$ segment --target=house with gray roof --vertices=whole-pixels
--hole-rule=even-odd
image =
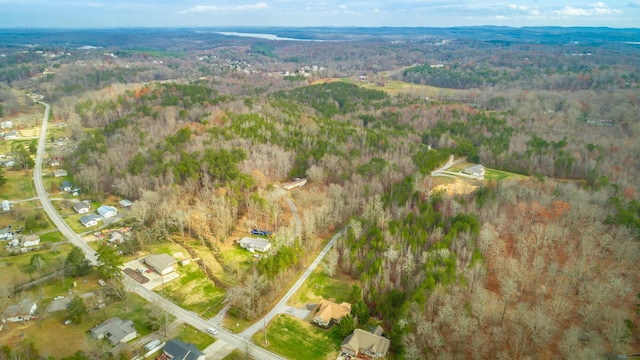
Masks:
[[[186,343],[176,339],[171,340],[167,341],[163,349],[163,353],[170,359],[177,360],[205,360],[205,354],[200,351],[195,345],[190,343]]]
[[[117,210],[116,208],[112,206],[102,205],[97,209],[97,213],[101,216],[106,219],[107,218],[113,217],[117,215]]]
[[[76,202],[73,206],[74,210],[79,214],[83,214],[88,213],[90,209],[90,205],[87,203],[83,201],[79,201],[81,202]]]
[[[123,320],[118,317],[114,317],[107,320],[101,324],[89,330],[90,335],[94,338],[99,339],[107,338],[111,343],[112,345],[116,345],[120,343],[124,343],[138,336],[134,323],[130,320]]]
[[[144,263],[150,267],[159,274],[164,275],[168,274],[174,271],[177,263],[176,259],[171,256],[167,254],[153,254],[148,256],[144,259]]]
[[[98,225],[98,222],[102,220],[102,217],[96,214],[89,214],[81,217],[79,221],[86,227],[90,227]]]
[[[262,238],[258,238],[244,237],[238,243],[242,248],[246,249],[251,252],[259,251],[260,252],[264,252],[268,251],[271,247],[270,241],[266,239]]]

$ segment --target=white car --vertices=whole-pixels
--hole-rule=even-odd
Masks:
[[[207,329],[207,333],[208,332],[213,335],[217,335],[218,331],[215,329],[211,327]]]
[[[106,283],[103,279],[99,279],[98,282],[101,286],[105,286],[106,284]]]
[[[57,296],[53,299],[55,300],[53,301],[58,300],[64,299],[64,296]]]

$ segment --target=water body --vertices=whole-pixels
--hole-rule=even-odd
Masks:
[[[251,33],[229,32],[216,32],[214,33],[230,36],[248,37],[280,41],[323,41],[325,40],[307,39],[301,39],[281,37],[273,34],[259,33]]]

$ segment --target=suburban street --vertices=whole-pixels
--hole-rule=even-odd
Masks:
[[[84,251],[85,255],[93,265],[97,264],[96,252],[77,234],[66,224],[53,206],[45,190],[42,175],[42,165],[45,151],[47,126],[50,109],[49,103],[37,102],[45,107],[40,137],[36,157],[34,172],[34,181],[37,195],[46,213],[63,235],[72,243]],[[207,328],[214,326],[209,322],[201,318],[196,314],[182,308],[138,284],[134,280],[123,274],[123,281],[129,289],[152,303],[157,305],[177,318],[182,320],[199,330],[206,332]],[[218,329],[217,341],[223,341],[259,359],[272,360],[283,360],[281,356],[272,353],[218,327],[214,328]]]
[[[256,332],[262,329],[265,323],[269,323],[276,315],[286,313],[288,308],[287,303],[293,295],[298,290],[311,274],[324,257],[331,249],[337,240],[343,235],[347,228],[346,226],[334,235],[321,252],[309,266],[304,273],[273,308],[267,314],[241,333],[240,336],[246,339],[250,339]]]
[[[40,101],[38,103],[45,106],[45,112],[43,118],[39,141],[37,150],[33,175],[35,187],[38,198],[41,203],[43,208],[51,220],[62,234],[65,237],[73,244],[83,250],[87,258],[93,265],[97,264],[96,252],[69,227],[58,213],[52,204],[45,189],[42,174],[42,167],[46,145],[48,121],[50,110],[50,105]]]

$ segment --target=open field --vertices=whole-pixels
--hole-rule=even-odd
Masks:
[[[178,268],[178,272],[182,275],[179,278],[169,283],[165,284],[165,290],[167,297],[181,306],[204,316],[213,316],[215,310],[219,310],[226,295],[223,289],[218,288],[207,279],[205,275],[194,261],[189,264]],[[155,290],[162,294],[162,287]]]
[[[78,284],[71,295],[63,288],[60,281],[54,281],[35,290],[31,293],[25,295],[37,300],[43,296],[48,300],[38,302],[40,316],[35,320],[23,324],[11,324],[9,332],[0,332],[0,343],[15,347],[19,344],[33,343],[42,355],[49,355],[58,358],[71,355],[83,349],[87,340],[86,332],[94,326],[111,317],[116,316],[134,321],[138,333],[143,336],[151,332],[145,324],[146,320],[146,312],[143,308],[148,304],[145,300],[132,293],[129,302],[129,309],[125,311],[122,302],[115,302],[102,309],[96,310],[90,310],[81,323],[77,324],[63,325],[64,321],[67,317],[66,311],[58,311],[50,314],[45,311],[47,301],[58,295],[70,296],[82,294],[100,289],[95,275],[75,279],[67,278],[65,282],[66,287],[74,283]],[[87,279],[87,284],[84,283],[83,279]]]
[[[301,307],[308,303],[318,303],[323,299],[329,300],[339,303],[344,302],[348,302],[354,282],[347,276],[338,272],[332,277],[325,275],[322,265],[317,267],[300,289],[290,300],[289,305],[296,307]]]
[[[399,93],[406,93],[432,99],[448,98],[455,97],[465,97],[470,92],[467,90],[441,88],[425,85],[415,84],[391,79],[389,72],[380,72],[379,76],[370,77],[365,81],[360,80],[356,77],[342,78],[323,78],[315,80],[310,84],[315,85],[340,81],[355,84],[364,88],[384,91],[392,95],[396,95]],[[384,87],[377,84],[384,84]]]
[[[17,200],[31,198],[35,196],[35,193],[32,180],[33,175],[31,170],[19,170],[17,171],[4,169],[4,175],[7,181],[0,189],[0,199]]]
[[[44,249],[39,251],[16,255],[9,255],[4,248],[0,249],[1,258],[0,259],[0,283],[3,287],[12,288],[17,285],[21,285],[59,270],[61,265],[71,248],[67,243],[63,245],[56,245],[49,249]],[[30,268],[30,261],[32,256],[36,253],[42,255],[45,262],[45,266],[39,274],[34,271]]]
[[[320,360],[324,360],[336,357],[339,351],[340,344],[343,339],[338,336],[336,326],[329,330],[324,330],[314,326],[309,323],[287,315],[278,315],[267,327],[267,334],[268,344],[264,345],[264,332],[257,332],[252,338],[253,341],[268,350],[279,354],[290,359]]]
[[[197,330],[191,326],[186,324],[181,324],[179,333],[174,337],[182,341],[194,344],[198,349],[202,350],[210,345],[215,342],[215,338],[201,331]]]

